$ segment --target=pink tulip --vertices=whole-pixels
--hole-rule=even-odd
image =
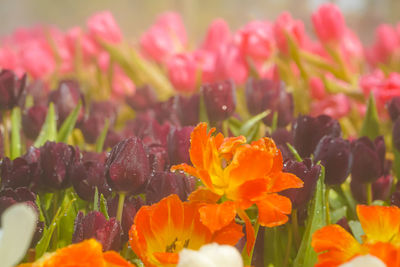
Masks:
[[[201,47],[205,50],[210,51],[214,51],[212,52],[218,51],[219,48],[227,43],[231,40],[231,35],[229,27],[227,23],[222,19],[215,19],[210,25],[207,31],[207,33],[204,41]]]
[[[255,60],[267,60],[273,52],[275,46],[273,32],[271,23],[264,21],[254,21],[249,23],[240,29],[235,35],[235,42],[240,49],[242,54]]]
[[[320,78],[316,77],[312,77],[309,81],[310,94],[313,99],[322,100],[326,97],[325,86],[323,82]]]
[[[131,79],[127,76],[121,68],[115,65],[114,67],[112,81],[112,94],[114,98],[122,98],[129,95],[133,95],[135,91],[135,86]]]
[[[240,50],[235,44],[231,43],[231,44],[225,46],[221,48],[217,55],[215,68],[216,76],[218,80],[232,79],[236,84],[244,84],[248,76],[249,71],[246,60]]]
[[[98,53],[98,45],[88,35],[84,33],[82,29],[79,27],[73,27],[67,31],[65,37],[68,48],[72,54],[76,54],[78,51],[81,53],[84,60],[87,61]]]
[[[174,55],[168,59],[167,64],[167,69],[169,78],[171,82],[177,91],[186,92],[193,92],[196,88],[196,75],[197,71],[195,58],[194,58],[193,54],[183,53]]]
[[[21,61],[23,68],[35,79],[46,77],[55,71],[56,65],[53,53],[50,47],[47,43],[42,40],[32,40],[22,45],[19,51],[19,57]]]
[[[312,102],[311,109],[311,115],[314,116],[322,115],[323,114],[328,115],[336,119],[338,119],[345,116],[350,112],[351,108],[350,102],[347,96],[343,94],[339,93],[341,94],[330,95],[319,101],[316,101]]]
[[[399,50],[400,42],[400,34],[392,26],[385,24],[381,24],[377,29],[375,35],[375,42],[374,44],[369,52],[370,53],[369,57],[372,64],[375,65],[378,63],[387,63],[394,54]]]
[[[89,34],[94,40],[99,39],[108,42],[116,44],[122,42],[122,35],[121,31],[112,14],[108,11],[105,11],[94,14],[87,20],[87,25]]]
[[[277,46],[282,53],[288,54],[288,49],[287,38],[285,35],[285,33],[292,37],[299,47],[303,47],[306,36],[303,22],[299,20],[294,20],[289,12],[284,12],[276,19],[273,29],[276,42]]]
[[[312,14],[312,22],[316,33],[320,41],[325,44],[328,43],[339,43],[345,34],[347,28],[345,22],[344,18],[339,8],[335,4],[327,3],[320,6],[317,11]]]
[[[163,62],[170,56],[179,52],[183,52],[184,48],[187,44],[187,40],[186,33],[183,23],[180,17],[177,13],[168,12],[163,14],[158,18],[153,26],[146,32],[141,36],[140,40],[140,44],[142,49],[146,55],[157,62]]]
[[[18,76],[22,75],[24,71],[22,67],[20,65],[19,59],[15,53],[12,49],[6,46],[2,47],[0,47],[0,69],[10,69],[14,71]]]
[[[196,64],[201,71],[201,83],[211,83],[216,81],[216,76],[215,72],[216,64],[216,59],[217,55],[216,53],[205,50],[198,50],[193,53],[193,54]]]

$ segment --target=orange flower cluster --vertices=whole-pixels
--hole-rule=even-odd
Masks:
[[[213,137],[214,128],[207,132],[207,123],[200,123],[192,132],[191,137],[190,158],[193,165],[184,164],[172,166],[171,170],[182,170],[189,174],[199,178],[204,184],[206,188],[201,188],[192,193],[191,200],[203,201],[207,199],[210,203],[202,207],[200,211],[202,222],[209,227],[217,226],[225,219],[215,216],[221,208],[233,218],[238,214],[246,223],[247,249],[249,254],[255,241],[254,229],[245,210],[255,204],[258,209],[258,221],[260,225],[271,227],[281,225],[287,222],[288,218],[287,214],[291,214],[291,203],[289,199],[276,193],[289,188],[299,188],[303,186],[302,180],[292,174],[282,172],[283,163],[281,154],[272,139],[264,138],[246,145],[246,139],[242,136],[225,138],[220,132]],[[223,196],[227,201],[220,205],[215,203]]]
[[[322,267],[333,267],[349,261],[353,258],[360,255],[370,254],[382,260],[388,266],[400,266],[400,209],[395,206],[388,207],[380,206],[373,206],[357,205],[357,212],[361,225],[365,234],[362,238],[363,239],[361,244],[348,232],[339,225],[330,225],[322,228],[315,232],[312,238],[312,246],[317,253],[319,253],[317,266]]]
[[[159,202],[151,206],[145,206],[140,209],[135,218],[134,223],[129,233],[131,246],[134,251],[141,259],[145,265],[149,267],[158,266],[173,266],[177,264],[179,259],[178,253],[184,248],[198,250],[204,244],[215,242],[221,244],[235,245],[243,235],[242,231],[242,227],[234,222],[234,215],[228,214],[230,210],[223,207],[215,210],[215,215],[223,221],[215,227],[208,227],[201,222],[199,210],[204,204],[196,202],[182,202],[177,195],[170,195]]]
[[[102,252],[102,245],[94,239],[89,239],[80,243],[74,244],[58,250],[53,253],[45,255],[35,262],[22,264],[17,267],[72,267],[70,266],[79,267],[132,267],[136,266],[123,259],[117,252],[113,251]]]

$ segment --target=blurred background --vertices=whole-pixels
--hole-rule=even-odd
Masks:
[[[208,25],[214,18],[221,17],[228,21],[232,29],[236,29],[250,20],[257,19],[274,20],[282,11],[287,10],[291,12],[295,18],[303,19],[310,34],[310,13],[322,3],[330,1],[318,0],[179,0],[66,0],[61,1],[49,0],[0,0],[0,35],[8,34],[19,27],[25,27],[40,24],[52,24],[64,29],[77,25],[84,26],[87,18],[96,11],[109,10],[113,13],[125,36],[135,39],[151,25],[157,15],[163,11],[174,10],[181,13],[187,28],[190,40],[197,41],[203,36]],[[400,20],[400,0],[337,0],[332,2],[336,3],[342,10],[349,26],[359,34],[362,41],[366,43],[373,39],[374,29],[379,23],[389,23],[393,24]]]

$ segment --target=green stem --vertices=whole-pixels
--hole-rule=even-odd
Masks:
[[[247,243],[246,243],[245,247],[244,247],[242,255],[244,263],[244,266],[251,266],[252,259],[254,251],[255,245],[257,244],[254,244],[251,250],[250,255],[247,255],[246,249]],[[258,219],[254,226],[255,236],[256,240],[257,238],[258,233],[259,229],[259,225]]]
[[[295,242],[295,243],[297,250],[300,246],[301,241],[299,233],[298,220],[298,214],[297,209],[293,209],[292,211],[292,215],[291,219],[292,223],[292,230]]]
[[[292,232],[292,225],[288,224],[287,223],[288,233],[288,239],[287,243],[285,256],[284,261],[282,266],[285,267],[286,267],[289,261],[291,248],[292,248],[292,241],[293,237]]]
[[[329,225],[330,223],[330,215],[329,198],[330,188],[331,187],[327,186],[325,192],[325,203],[326,219],[326,225]]]
[[[225,137],[228,137],[229,135],[229,122],[228,120],[224,120],[222,123],[222,130]]]
[[[2,112],[3,130],[4,128],[3,134],[4,157],[10,157],[10,143],[8,127],[8,122],[9,118],[7,110]]]
[[[126,194],[121,192],[122,193],[119,193],[118,207],[117,211],[117,215],[116,219],[120,222],[121,222],[123,210],[124,202]]]
[[[371,205],[372,201],[372,183],[367,183],[366,186],[367,203],[367,205]]]

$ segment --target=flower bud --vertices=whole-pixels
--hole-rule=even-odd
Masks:
[[[2,70],[0,73],[0,110],[10,110],[14,107],[20,104],[20,102],[22,99],[25,88],[26,80],[26,75],[19,79],[13,71],[9,70]]]
[[[306,206],[309,201],[312,197],[314,193],[317,181],[320,173],[321,167],[318,165],[313,165],[311,159],[307,158],[302,161],[303,162],[298,162],[294,160],[290,159],[284,162],[283,172],[288,172],[294,174],[301,179],[304,183],[303,188],[289,189],[285,190],[281,192],[281,194],[288,197],[291,201],[294,209],[299,209]]]
[[[157,101],[157,97],[154,91],[150,86],[146,85],[144,86],[136,89],[136,90],[135,94],[126,97],[126,102],[130,107],[136,111],[143,111],[150,108],[155,105]]]
[[[210,121],[217,122],[222,121],[230,117],[234,113],[236,106],[236,90],[234,85],[232,81],[226,81],[210,84],[205,84],[201,87],[201,91],[204,99],[205,106],[207,111],[208,117]]]
[[[386,106],[391,119],[394,122],[399,117],[400,113],[400,96],[396,96],[394,97],[388,101]]]
[[[28,187],[31,181],[30,172],[30,167],[27,161],[21,157],[11,160],[7,157],[2,160],[0,167],[1,188],[11,188],[15,189],[19,187]]]
[[[173,128],[170,132],[167,138],[168,153],[171,165],[174,165],[184,163],[190,164],[190,158],[189,153],[191,132],[193,131],[194,127],[190,126],[185,127],[180,128],[182,129]]]
[[[80,100],[84,103],[83,95],[82,94],[79,85],[76,81],[72,80],[65,80],[59,82],[57,90],[51,92],[49,96],[49,101],[54,103],[57,112],[58,118],[58,123],[61,124],[65,120],[78,104]],[[77,123],[83,120],[84,113],[84,107],[82,107],[78,117]]]
[[[86,142],[93,144],[97,141],[97,139],[104,128],[106,119],[109,121],[109,125],[113,125],[115,122],[117,114],[116,107],[111,102],[107,101],[100,102],[93,102],[91,105],[90,112],[88,118],[81,124],[80,128],[84,136]]]
[[[362,137],[358,139],[352,143],[353,160],[352,175],[352,179],[360,183],[370,183],[376,181],[379,177],[383,175],[384,170],[385,154],[386,149],[383,137],[379,136],[373,142],[367,137]]]
[[[293,136],[293,142],[294,146],[301,157],[306,157],[310,156],[323,136],[328,135],[334,137],[338,137],[341,135],[341,131],[340,124],[335,120],[328,116],[324,115],[320,115],[316,117],[304,116],[299,116],[294,123],[292,128]]]
[[[292,132],[290,132],[284,128],[277,128],[271,135],[271,137],[274,141],[277,147],[281,152],[284,160],[289,159],[294,159],[294,155],[293,154],[289,149],[287,145],[287,143],[293,145],[293,137]]]
[[[77,214],[74,225],[74,231],[72,239],[72,243],[76,243],[81,242],[86,239],[94,238],[101,243],[104,251],[112,250],[119,251],[121,248],[121,231],[122,231],[120,223],[114,218],[111,218],[107,221],[104,215],[100,212],[96,211],[92,211],[85,216],[81,211]]]
[[[123,233],[122,239],[124,243],[125,242],[129,239],[128,235],[129,231],[133,223],[135,216],[137,212],[144,204],[143,200],[139,197],[135,198],[131,196],[126,198],[125,199],[123,207],[123,211],[122,215],[121,222]],[[118,203],[119,197],[118,195],[113,198],[109,200],[108,201],[108,212],[109,216],[115,217],[117,213]]]
[[[22,119],[22,123],[23,129],[25,136],[32,140],[35,140],[39,134],[40,131],[45,120],[47,112],[47,107],[45,106],[34,106],[30,108],[23,114]]]
[[[150,162],[151,173],[160,172],[168,169],[170,165],[169,160],[167,149],[165,147],[158,145],[152,145],[148,147],[147,148],[147,152],[149,156],[149,164]]]
[[[291,94],[286,92],[283,83],[265,79],[261,80],[257,80],[250,78],[246,84],[246,101],[250,114],[255,115],[269,109],[270,113],[263,120],[267,125],[271,125],[275,111],[279,117],[277,122],[279,127],[283,127],[290,123],[293,119],[294,106],[293,103],[293,98]]]
[[[96,187],[97,187],[99,194],[103,194],[107,198],[111,193],[111,189],[107,183],[104,171],[104,162],[98,161],[87,160],[78,163],[72,168],[71,179],[72,184],[79,197],[87,201],[91,202],[93,201]]]
[[[114,146],[106,162],[106,176],[111,187],[119,192],[133,193],[132,192],[138,193],[142,190],[150,175],[150,169],[148,155],[147,155],[142,141],[136,137],[130,137]]]
[[[42,173],[41,177],[43,185],[44,186],[49,188],[58,190],[67,187],[70,183],[70,177],[74,164],[80,159],[79,151],[73,147],[68,145],[64,143],[59,143],[47,141],[41,149],[40,156],[41,167]]]
[[[190,96],[186,96],[180,95],[175,96],[175,109],[179,120],[181,125],[184,126],[196,126],[199,121],[199,114],[200,94],[196,93]]]
[[[317,11],[312,14],[312,20],[315,31],[320,41],[325,44],[333,42],[338,44],[342,39],[345,33],[346,29],[345,21],[343,16],[339,8],[335,4],[327,3],[320,6]]]
[[[116,44],[122,42],[122,35],[121,31],[112,14],[108,11],[102,11],[104,12],[99,12],[93,15],[88,19],[87,23],[89,34],[94,40],[99,39],[108,42]]]
[[[344,140],[340,137],[324,136],[319,142],[315,150],[314,155],[314,161],[316,162],[321,161],[321,163],[325,168],[325,183],[328,185],[339,185],[343,183],[351,172],[352,157],[350,143],[346,140]]]
[[[278,47],[279,51],[285,54],[289,52],[288,50],[287,35],[291,36],[298,46],[302,47],[306,39],[306,35],[303,22],[300,20],[294,20],[289,12],[283,12],[276,20],[273,28],[277,47]]]
[[[146,189],[146,201],[148,205],[150,205],[159,202],[163,198],[168,196],[172,194],[177,194],[182,201],[186,201],[189,195],[195,188],[195,177],[188,177],[182,173],[174,173],[166,171],[164,172],[158,172],[154,174],[150,180],[148,185]]]

